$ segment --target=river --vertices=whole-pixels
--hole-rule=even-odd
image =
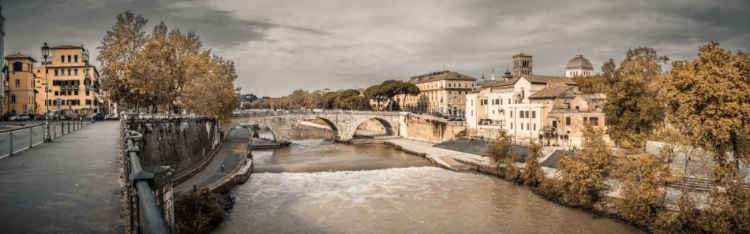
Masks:
[[[455,172],[430,166],[429,162],[420,157],[406,154],[382,145],[353,145],[337,144],[322,140],[296,140],[290,148],[253,152],[258,168],[273,172],[290,171],[299,173],[254,173],[247,183],[235,189],[236,203],[228,218],[214,233],[637,233],[641,231],[628,225],[604,218],[595,218],[590,214],[555,204],[533,194],[529,189],[484,174]]]

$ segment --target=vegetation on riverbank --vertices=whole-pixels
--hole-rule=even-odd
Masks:
[[[698,58],[692,61],[675,61],[670,73],[662,73],[660,65],[668,61],[666,57],[658,56],[652,48],[638,48],[628,51],[624,60],[617,67],[610,61],[605,66],[604,79],[588,79],[585,88],[592,92],[603,91],[608,93],[608,101],[604,108],[609,129],[607,133],[621,147],[616,154],[603,139],[603,131],[588,126],[584,132],[582,151],[574,152],[560,161],[557,174],[552,178],[545,178],[536,185],[525,176],[515,177],[517,169],[504,162],[511,154],[509,139],[498,139],[490,146],[488,153],[502,178],[528,185],[539,194],[557,203],[620,219],[654,233],[750,233],[750,187],[740,170],[740,165],[750,165],[750,56],[742,51],[732,53],[719,47],[717,42],[699,48]],[[667,143],[657,153],[645,151],[646,142],[650,139]],[[537,170],[538,163],[527,163],[524,170]],[[668,201],[667,189],[675,193],[676,201]],[[501,132],[501,138],[508,138]]]
[[[175,226],[175,233],[180,234],[191,234],[208,233],[217,227],[227,218],[229,210],[233,207],[234,202],[234,198],[227,194],[221,194],[204,188],[199,190],[194,190],[178,199],[174,204]]]

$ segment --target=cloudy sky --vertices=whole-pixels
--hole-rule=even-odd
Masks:
[[[163,20],[170,28],[196,29],[207,48],[219,55],[236,62],[239,77],[235,84],[243,88],[243,93],[274,96],[283,95],[300,88],[310,90],[326,88],[337,89],[369,86],[387,79],[407,79],[411,76],[446,69],[453,70],[477,78],[484,73],[488,78],[493,68],[500,74],[511,64],[511,56],[521,52],[534,55],[534,73],[542,75],[563,75],[566,62],[579,53],[590,59],[599,73],[602,62],[611,58],[620,61],[627,49],[639,46],[650,46],[673,60],[694,59],[698,47],[710,41],[719,41],[723,47],[734,50],[750,51],[750,0],[674,0],[652,1],[637,0],[621,1],[585,0],[565,2],[556,0],[527,0],[511,1],[489,0],[367,0],[328,1],[324,0],[187,0],[0,0],[6,20],[5,54],[23,51],[39,58],[41,45],[46,41],[52,45],[73,44],[91,48],[93,57],[106,31],[114,25],[116,15],[127,10],[140,14],[149,19],[149,29]]]

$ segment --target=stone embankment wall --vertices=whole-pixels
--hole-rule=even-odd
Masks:
[[[442,142],[453,138],[465,131],[466,127],[463,122],[450,122],[442,119],[421,115],[416,115],[408,114],[405,121],[407,126],[406,137],[412,139],[433,142]]]
[[[218,129],[218,123],[215,119],[203,118],[197,118],[195,119],[176,119],[154,120],[136,120],[132,129],[137,131],[143,134],[143,140],[140,146],[141,154],[141,163],[144,168],[160,166],[168,166],[173,170],[175,175],[179,175],[183,172],[190,169],[210,156],[209,152],[219,144],[221,135]]]

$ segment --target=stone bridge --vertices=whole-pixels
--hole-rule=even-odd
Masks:
[[[405,120],[407,113],[376,111],[353,111],[331,110],[323,111],[281,111],[261,113],[232,118],[239,123],[255,123],[264,125],[268,127],[276,140],[289,140],[293,129],[301,122],[319,119],[328,124],[332,130],[337,141],[347,141],[352,140],[356,130],[363,122],[373,119],[376,120],[382,124],[388,135],[399,136],[403,136],[404,129],[406,125]]]

